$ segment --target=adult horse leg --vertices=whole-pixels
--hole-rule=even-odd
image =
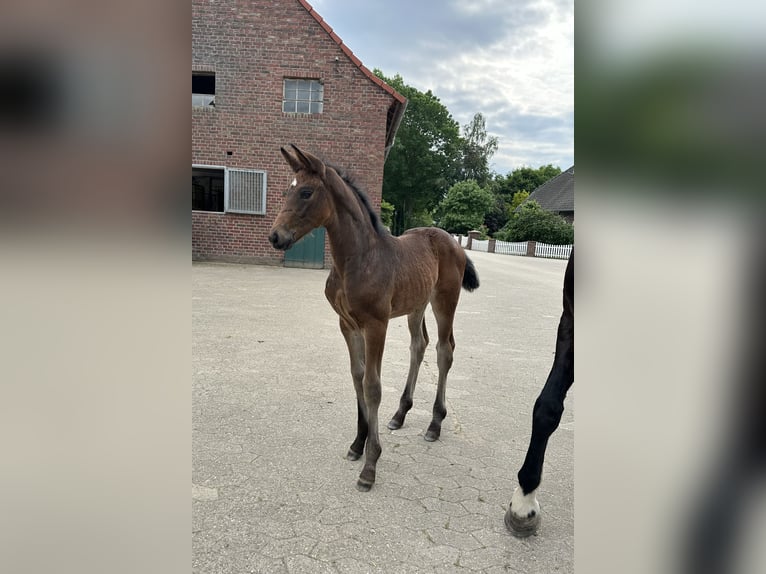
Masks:
[[[519,486],[514,492],[511,502],[505,516],[506,527],[516,536],[525,537],[536,532],[540,522],[540,507],[536,497],[536,490],[540,484],[545,452],[549,438],[559,425],[564,408],[564,399],[574,380],[574,326],[573,309],[565,294],[565,308],[559,323],[554,363],[544,386],[534,405],[532,433],[528,450],[523,465],[518,474]]]
[[[442,297],[433,298],[431,302],[437,323],[438,331],[437,354],[438,376],[437,393],[433,408],[433,417],[424,437],[426,441],[432,442],[438,439],[440,435],[442,422],[447,415],[446,402],[446,379],[453,362],[453,354],[455,347],[453,328],[454,315],[457,304],[457,297],[446,300]]]
[[[392,431],[402,427],[406,416],[413,403],[413,395],[419,371],[429,340],[424,317],[425,307],[408,315],[408,326],[411,337],[410,352],[410,365],[405,387],[400,399],[399,408],[387,425]]]
[[[369,491],[374,483],[376,474],[376,465],[381,453],[381,448],[378,429],[378,410],[381,398],[381,387],[380,374],[388,319],[379,321],[370,321],[364,326],[365,358],[365,365],[363,383],[363,394],[367,412],[367,424],[368,430],[365,453],[366,454],[365,463],[357,483],[357,489],[361,491]]]
[[[363,380],[365,369],[365,344],[361,331],[354,329],[341,317],[340,326],[349,351],[351,373],[356,394],[358,415],[356,436],[348,451],[346,457],[350,460],[358,460],[362,455],[368,433],[367,412],[364,396],[363,385]]]

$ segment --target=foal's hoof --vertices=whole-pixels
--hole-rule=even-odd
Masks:
[[[350,450],[347,453],[346,458],[351,461],[356,461],[360,459],[362,455],[361,451],[358,453],[352,449],[348,449]]]
[[[361,492],[369,492],[371,489],[374,483],[373,482],[369,482],[360,478],[359,478],[356,484],[356,488]]]
[[[539,512],[531,511],[530,515],[523,517],[516,515],[512,510],[510,505],[505,514],[504,521],[506,528],[515,536],[519,538],[525,538],[531,535],[536,535],[541,521],[541,516]]]
[[[435,431],[430,429],[425,433],[424,437],[425,441],[429,442],[433,442],[439,439],[440,433],[440,431]]]
[[[394,418],[392,418],[387,424],[387,428],[391,430],[396,430],[400,429],[403,425],[403,424],[404,423],[399,421]]]

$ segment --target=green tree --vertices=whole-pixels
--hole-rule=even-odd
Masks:
[[[406,84],[399,74],[389,79],[377,68],[374,73],[408,99],[407,109],[397,132],[396,138],[385,165],[383,185],[383,198],[396,208],[391,228],[394,235],[429,219],[431,213],[441,200],[451,185],[459,180],[459,171],[462,149],[459,124],[454,120],[447,109],[430,90],[424,93]]]
[[[518,207],[530,196],[530,191],[523,190],[515,193],[512,198],[509,206],[508,207],[510,217]]]
[[[498,137],[487,135],[486,126],[486,121],[481,113],[476,113],[471,122],[463,127],[463,141],[461,173],[462,179],[472,179],[478,182],[480,186],[486,186],[491,178],[489,163],[491,158],[498,149]]]
[[[550,164],[535,169],[530,167],[524,167],[518,168],[509,173],[505,176],[496,176],[495,180],[496,192],[510,203],[513,197],[517,192],[524,191],[531,193],[539,186],[561,173],[561,169]]]
[[[504,198],[498,195],[493,193],[494,200],[494,204],[485,216],[484,225],[487,229],[489,235],[493,235],[498,231],[506,224],[510,217],[508,207]]]
[[[384,226],[390,230],[392,225],[394,213],[395,209],[393,205],[388,202],[383,198],[381,201],[381,220]]]
[[[574,227],[557,214],[544,210],[535,200],[524,202],[518,211],[513,216],[503,229],[495,234],[495,238],[505,241],[528,241],[532,240],[550,244],[565,245],[574,243]]]
[[[490,186],[490,188],[495,187],[493,191],[494,201],[494,205],[487,213],[485,217],[484,224],[489,234],[493,236],[504,227],[513,216],[515,209],[529,197],[530,193],[526,191],[520,191],[515,193],[509,202],[502,196],[497,193],[496,186]]]
[[[489,183],[488,187],[496,197],[495,205],[487,215],[485,222],[490,234],[494,235],[508,223],[516,207],[520,204],[522,200],[514,200],[520,192],[524,192],[527,196],[538,187],[550,179],[560,174],[562,169],[549,164],[535,169],[528,167],[517,168],[505,176],[496,174]]]
[[[451,233],[463,234],[471,230],[478,230],[482,225],[486,214],[492,207],[494,203],[494,197],[490,191],[482,187],[474,180],[466,180],[453,185],[437,208],[438,226]]]

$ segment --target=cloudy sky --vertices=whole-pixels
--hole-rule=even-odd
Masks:
[[[368,69],[380,68],[387,77],[399,73],[406,83],[422,91],[431,89],[462,127],[479,111],[485,116],[488,133],[499,137],[499,148],[490,165],[495,172],[505,174],[521,166],[538,167],[549,163],[565,169],[574,164],[574,70],[573,59],[574,17],[573,0],[308,0]]]

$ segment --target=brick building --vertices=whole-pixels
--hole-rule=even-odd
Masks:
[[[282,195],[293,176],[278,149],[291,142],[345,169],[368,195],[375,209],[380,207],[384,162],[405,109],[406,99],[371,73],[305,0],[193,0],[192,98],[192,258],[254,263],[280,264],[291,255],[273,250],[266,237],[282,203]],[[313,241],[318,242],[320,265],[328,261],[329,254],[323,232]]]

